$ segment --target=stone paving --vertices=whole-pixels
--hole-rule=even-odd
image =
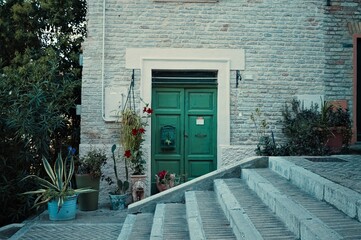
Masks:
[[[308,157],[287,157],[286,159],[293,163],[317,174],[334,182],[349,188],[360,193],[361,193],[361,155],[335,155],[327,157],[338,158],[346,161],[344,162],[314,162],[304,159]]]
[[[48,215],[47,211],[32,219],[27,221],[25,227],[17,232],[11,239],[19,239],[23,240],[27,239],[31,240],[36,239],[42,240],[48,239],[55,240],[59,239],[66,240],[70,239],[75,240],[81,239],[94,240],[116,240],[120,232],[128,210],[118,210],[116,211],[110,210],[108,206],[100,206],[98,210],[94,211],[77,211],[76,219],[67,221],[50,221]]]
[[[127,210],[115,211],[110,210],[108,206],[101,206],[98,210],[89,212],[79,211],[75,220],[67,221],[50,221],[48,217],[47,211],[41,214],[37,217],[28,221],[24,228],[22,229],[10,239],[50,239],[54,240],[59,239],[95,239],[93,240],[102,239],[106,240],[116,239],[120,232],[127,213]],[[335,155],[335,157],[346,161],[344,162],[313,162],[305,159],[308,157],[286,157],[286,159],[302,167],[351,189],[361,193],[361,155]]]

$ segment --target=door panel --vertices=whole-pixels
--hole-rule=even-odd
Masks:
[[[216,169],[216,132],[217,126],[216,107],[216,89],[189,89],[185,87],[179,87],[169,88],[160,87],[153,88],[152,97],[152,106],[153,110],[152,123],[152,176],[162,170],[167,170],[175,173],[179,176],[185,176],[186,181],[207,173]],[[155,186],[155,177],[152,181],[152,193],[156,193]],[[168,145],[164,142],[171,142]]]
[[[216,157],[216,110],[216,89],[187,89],[185,93],[186,97],[185,110],[185,129],[186,133],[185,144],[185,164],[187,175],[187,179],[190,180],[216,169],[215,167]]]

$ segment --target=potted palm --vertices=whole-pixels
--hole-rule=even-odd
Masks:
[[[131,180],[133,201],[137,201],[143,199],[145,190],[144,187],[146,186],[145,181],[146,177],[145,172],[145,165],[146,161],[143,159],[142,144],[144,141],[145,128],[146,128],[148,119],[152,113],[152,109],[148,107],[147,103],[143,109],[142,114],[138,113],[133,109],[127,108],[121,113],[120,126],[121,137],[120,142],[124,152],[123,156],[124,156],[126,162],[128,162],[130,167],[132,170]]]
[[[114,210],[123,209],[126,207],[128,198],[129,198],[129,194],[127,192],[129,188],[128,173],[128,168],[127,163],[128,162],[124,161],[125,175],[126,178],[123,182],[119,177],[116,161],[117,162],[115,155],[116,145],[114,144],[111,149],[113,162],[114,172],[115,177],[117,186],[115,191],[109,193],[109,197],[111,202],[111,209]],[[110,177],[109,177],[105,179],[107,180],[109,184],[113,184],[114,183]]]
[[[99,187],[102,175],[101,168],[105,165],[107,161],[107,157],[103,149],[96,149],[94,148],[87,152],[85,156],[81,157],[78,162],[77,174],[75,174],[76,183],[78,188],[88,187],[93,189],[98,190],[97,192],[87,193],[80,195],[78,199],[79,206],[79,210],[86,211],[92,211],[98,209]]]
[[[67,157],[63,160],[60,152],[52,169],[47,159],[43,157],[42,162],[45,170],[49,178],[44,179],[36,175],[29,175],[22,180],[33,179],[42,187],[37,190],[26,192],[22,194],[34,194],[38,195],[34,203],[34,207],[47,203],[50,220],[67,220],[74,219],[76,214],[76,203],[78,194],[93,192],[97,190],[86,188],[72,189],[71,182],[74,172],[74,160],[73,155],[76,153],[74,148],[69,147]]]

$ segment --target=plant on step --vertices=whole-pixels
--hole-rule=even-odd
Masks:
[[[125,194],[129,188],[130,184],[128,180],[128,175],[129,177],[127,162],[128,161],[124,160],[125,176],[126,179],[123,182],[119,177],[117,169],[116,160],[115,154],[116,146],[115,144],[114,144],[111,149],[113,162],[114,172],[116,180],[117,188],[114,192],[110,193],[116,195],[121,194]],[[114,183],[110,177],[108,177],[105,179],[110,185]]]
[[[174,173],[173,174],[165,170],[162,170],[156,174],[156,185],[159,191],[163,191],[170,188],[175,186],[175,177],[176,177]]]
[[[53,168],[45,157],[42,158],[42,162],[45,170],[49,178],[44,179],[36,175],[29,175],[22,180],[33,179],[40,185],[40,188],[36,190],[23,193],[24,194],[33,194],[38,195],[34,203],[34,207],[37,207],[48,202],[52,200],[56,200],[58,204],[59,211],[67,197],[83,193],[94,192],[95,190],[87,188],[73,189],[71,186],[71,180],[73,176],[74,172],[74,159],[75,149],[69,146],[67,156],[63,161],[61,153],[59,153]]]

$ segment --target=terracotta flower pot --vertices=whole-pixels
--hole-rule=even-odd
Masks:
[[[130,176],[131,180],[131,188],[133,200],[133,202],[136,202],[145,198],[146,188],[146,175],[132,175]]]
[[[174,181],[175,175],[173,174],[170,175],[171,180],[167,183],[161,183],[161,182],[158,176],[156,174],[156,185],[159,192],[161,192],[173,187],[174,187]]]

